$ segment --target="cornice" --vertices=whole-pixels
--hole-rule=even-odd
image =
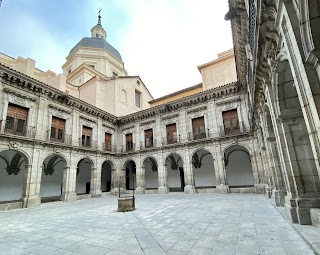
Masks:
[[[137,112],[120,118],[119,121],[122,124],[138,121],[140,121],[147,118],[151,118],[157,115],[162,115],[171,113],[205,103],[209,101],[213,101],[222,98],[231,96],[242,93],[242,89],[238,85],[238,81],[233,83],[228,84],[212,89],[208,90],[192,95],[170,102]]]
[[[22,90],[17,90],[13,88],[10,88],[6,85],[5,84],[3,90],[8,93],[11,94],[13,94],[19,97],[27,99],[32,101],[36,101],[37,99],[37,98],[26,94],[22,92],[20,91]]]
[[[0,64],[0,78],[3,84],[13,90],[18,88],[20,92],[21,91],[35,95],[30,97],[36,98],[36,96],[41,96],[46,97],[60,105],[64,105],[68,107],[76,108],[81,111],[94,116],[101,118],[106,121],[113,123],[117,123],[118,119],[117,117],[100,109],[85,102],[79,99],[65,93],[57,89],[39,81],[19,72]]]

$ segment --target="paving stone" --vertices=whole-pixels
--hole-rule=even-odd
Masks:
[[[110,196],[97,199],[80,200],[73,203],[48,203],[34,208],[5,211],[0,213],[0,254],[63,254],[67,255],[72,254],[109,254],[114,255],[141,254],[202,255],[210,255],[214,254],[225,255],[281,254],[292,255],[309,255],[313,254],[310,248],[295,231],[292,226],[269,202],[263,195],[249,194],[200,194],[189,196],[179,193],[172,193],[167,195],[148,195],[138,196],[136,200],[137,210],[131,212],[121,213],[116,213],[117,198]],[[313,234],[310,238],[314,244],[318,244]],[[310,231],[307,227],[303,231]]]

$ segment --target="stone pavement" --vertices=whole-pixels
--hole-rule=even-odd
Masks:
[[[263,195],[247,194],[205,194],[187,195],[180,193],[165,195],[144,195],[136,197],[136,212],[116,213],[117,197],[107,197],[77,201],[73,203],[58,202],[43,204],[39,207],[0,212],[0,254],[43,254],[47,255],[54,254],[146,254],[155,255],[160,254],[181,255],[188,254],[251,255],[256,254],[281,255],[285,254],[296,255],[308,255],[314,254],[291,226]]]

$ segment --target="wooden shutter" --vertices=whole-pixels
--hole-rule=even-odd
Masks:
[[[128,151],[133,149],[132,136],[132,134],[126,134],[126,150],[128,150]]]
[[[92,130],[92,128],[87,127],[83,126],[82,133],[82,145],[87,146],[91,146]]]
[[[112,141],[112,134],[108,133],[105,133],[105,149],[109,151],[111,151]]]
[[[174,124],[170,124],[166,126],[167,138],[167,143],[169,144],[178,142],[177,141],[177,136],[176,127],[176,123],[172,123]]]
[[[61,141],[65,140],[64,139],[65,125],[65,121],[66,120],[55,117],[52,117],[51,130],[51,136],[50,136],[52,140]]]
[[[239,131],[239,125],[238,118],[237,109],[232,109],[234,110],[225,111],[222,113],[224,126],[225,134],[228,134]]]
[[[145,145],[146,149],[148,147],[152,147],[153,145],[153,129],[149,129],[144,131],[145,137]]]
[[[200,118],[196,118],[192,119],[192,125],[193,135],[193,139],[196,139],[205,138],[205,130],[204,117],[198,117]]]
[[[16,105],[10,104],[9,103],[7,113],[7,117],[6,130],[10,131],[15,133],[24,135],[26,129],[28,114],[28,109]]]

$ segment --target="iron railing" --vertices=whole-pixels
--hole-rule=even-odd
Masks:
[[[28,137],[33,138],[35,138],[36,130],[36,128],[32,126],[26,125],[14,125],[14,123],[10,122],[6,121],[8,122],[5,122],[4,133],[9,134],[15,135]],[[1,127],[2,125],[2,120],[1,122]]]
[[[210,136],[209,131],[209,129],[205,129],[205,130],[198,132],[189,132],[188,135],[188,139],[189,141],[194,140],[202,139],[206,138]]]
[[[80,147],[84,147],[88,148],[97,149],[98,142],[94,140],[90,140],[81,138],[79,138],[79,145]]]
[[[143,149],[141,150],[146,149],[156,147],[156,140],[154,139],[152,139],[148,141],[147,140],[143,142],[140,142],[140,149]]]
[[[180,135],[173,135],[169,137],[164,137],[162,140],[162,145],[166,145],[179,143],[180,141]]]

